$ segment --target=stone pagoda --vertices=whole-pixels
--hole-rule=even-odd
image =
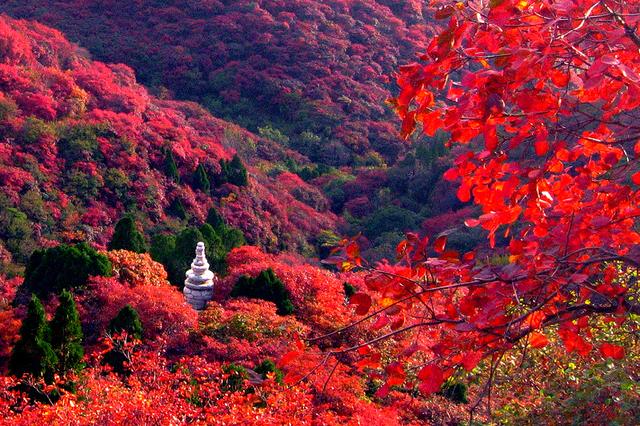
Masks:
[[[186,272],[186,278],[183,292],[188,303],[196,310],[202,310],[208,301],[212,299],[215,276],[213,272],[209,270],[209,266],[205,254],[205,246],[203,242],[198,242],[196,248],[196,256],[191,265],[191,269]]]

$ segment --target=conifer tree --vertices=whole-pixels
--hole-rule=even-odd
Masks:
[[[213,228],[217,231],[221,229],[225,226],[225,222],[222,216],[215,207],[211,207],[208,212],[206,220],[206,223],[210,224]]]
[[[131,306],[126,304],[111,321],[108,328],[108,332],[112,334],[118,334],[126,332],[129,337],[139,340],[142,338],[143,328],[137,311]],[[111,366],[116,373],[127,375],[131,372],[125,365],[131,360],[131,352],[135,344],[132,346],[125,344],[125,339],[113,339],[113,348],[105,354],[102,362]]]
[[[143,329],[139,316],[136,310],[130,305],[125,305],[111,321],[108,328],[108,331],[113,334],[125,332],[129,335],[137,339],[142,339]]]
[[[108,245],[108,250],[127,250],[138,253],[144,253],[147,249],[143,234],[137,229],[135,222],[132,217],[127,215],[121,218],[115,226],[115,231]]]
[[[247,171],[241,160],[236,153],[229,164],[229,170],[228,181],[233,184],[239,186],[246,186],[248,183],[248,178]]]
[[[201,162],[196,169],[193,179],[193,188],[202,190],[205,193],[209,193],[210,189],[210,181],[204,165]]]
[[[64,289],[59,298],[60,303],[50,324],[51,332],[51,346],[58,359],[58,364],[57,372],[64,373],[68,371],[76,371],[82,368],[83,364],[84,351],[82,346],[83,334],[79,317],[75,302],[71,293]]]
[[[187,212],[182,202],[179,198],[174,198],[168,208],[168,213],[180,219],[186,219],[187,215]]]
[[[167,148],[164,161],[164,171],[165,175],[175,182],[180,184],[180,177],[178,169],[172,151]]]
[[[58,360],[49,342],[50,338],[50,330],[46,319],[44,307],[36,295],[32,295],[31,299],[28,306],[27,317],[23,320],[20,332],[20,338],[13,349],[9,363],[9,370],[11,374],[19,377],[29,373],[38,378],[42,377],[50,384],[53,380],[53,376]]]

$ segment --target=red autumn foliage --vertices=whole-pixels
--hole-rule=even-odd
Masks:
[[[390,339],[399,345],[397,357],[409,369],[423,364],[428,371],[418,378],[426,394],[438,389],[437,384],[460,368],[471,370],[484,358],[490,358],[492,367],[507,352],[522,345],[525,338],[532,334],[531,345],[542,348],[546,342],[539,330],[556,329],[567,352],[587,357],[596,343],[595,324],[599,316],[614,320],[618,327],[639,311],[637,282],[633,274],[640,264],[637,247],[640,192],[630,176],[638,170],[637,125],[640,60],[638,53],[640,38],[635,30],[638,2],[615,3],[578,1],[554,3],[505,1],[470,5],[442,1],[437,16],[449,22],[421,56],[421,61],[402,68],[397,79],[402,91],[393,102],[403,121],[404,136],[409,137],[420,123],[427,133],[440,127],[450,133],[450,144],[466,147],[444,178],[458,183],[458,198],[463,202],[473,201],[481,210],[481,216],[465,221],[469,227],[480,226],[488,232],[491,248],[499,231],[509,241],[507,265],[481,261],[446,250],[446,234],[430,242],[413,234],[397,248],[401,262],[393,266],[384,264],[373,270],[365,282],[375,301],[364,317],[392,316],[400,319],[381,329],[382,335],[347,350],[351,350]],[[361,261],[345,241],[345,248],[334,262],[352,265]],[[625,354],[623,348],[606,342],[600,345],[603,356],[618,359]],[[400,381],[401,375],[387,369],[387,387]],[[419,355],[403,356],[412,341]]]
[[[83,238],[105,246],[113,226],[128,206],[135,205],[141,210],[144,227],[152,227],[167,220],[167,208],[174,198],[179,197],[190,215],[202,223],[210,206],[223,202],[221,195],[196,192],[188,184],[199,163],[205,164],[212,176],[219,170],[219,159],[231,159],[235,150],[253,140],[258,154],[270,160],[279,160],[285,156],[304,162],[301,158],[211,115],[195,104],[157,99],[138,83],[132,70],[125,65],[111,65],[89,60],[81,50],[64,39],[60,33],[38,24],[2,17],[0,29],[0,45],[5,48],[0,57],[0,98],[4,137],[0,147],[0,181],[2,192],[13,206],[25,211],[31,223],[51,221],[52,226],[43,227],[45,233],[33,238],[57,238],[58,233],[81,232]],[[225,205],[221,210],[229,222],[245,231],[250,242],[268,247],[302,247],[313,239],[320,230],[336,228],[337,218],[327,211],[327,200],[316,190],[308,186],[306,194],[300,194],[300,187],[281,185],[250,164],[259,160],[251,155],[245,159],[251,175],[248,188],[231,188],[239,201]],[[161,173],[165,147],[174,153],[183,184],[177,185]],[[33,195],[28,208],[23,207],[22,196],[29,189]],[[270,210],[268,215],[260,216],[262,210]],[[302,221],[300,210],[308,216]],[[260,217],[258,228],[253,220]]]

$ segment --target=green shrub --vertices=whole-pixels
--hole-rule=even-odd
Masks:
[[[275,382],[282,384],[283,382],[284,374],[276,365],[272,360],[266,359],[259,365],[253,370],[258,373],[266,380],[268,373],[273,373],[275,378]]]
[[[136,310],[129,305],[125,305],[110,322],[107,331],[112,335],[126,332],[127,335],[139,340],[142,338],[143,330],[139,316]],[[127,375],[131,372],[126,364],[130,360],[131,348],[127,348],[124,344],[124,340],[118,339],[113,339],[113,348],[104,355],[102,362],[103,365],[108,365],[112,367],[113,371],[119,374]]]
[[[32,255],[26,267],[24,281],[20,289],[21,293],[34,293],[40,297],[44,297],[55,293],[59,293],[63,290],[83,286],[90,276],[109,276],[112,270],[112,266],[107,257],[95,250],[85,243],[81,243],[74,246],[64,244],[44,250],[36,250]]]
[[[291,301],[289,292],[281,281],[275,274],[271,268],[263,271],[255,278],[245,275],[240,278],[234,287],[231,293],[231,297],[243,297],[266,300],[275,303],[277,307],[277,313],[280,315],[291,315],[294,311],[294,307]]]
[[[144,238],[141,232],[139,232],[133,219],[131,216],[125,216],[119,220],[115,227],[115,230],[111,240],[108,245],[108,250],[127,250],[138,253],[143,253],[147,250]]]
[[[210,181],[207,172],[202,163],[197,167],[193,177],[193,183],[192,187],[195,189],[199,189],[205,193],[209,193],[210,189]]]
[[[344,282],[343,285],[344,292],[347,300],[351,298],[357,291],[356,287],[347,282]]]
[[[246,169],[238,155],[236,153],[230,162],[221,158],[220,163],[221,171],[216,178],[216,185],[219,186],[223,184],[228,183],[238,186],[246,186],[248,183],[248,175]]]
[[[180,182],[180,176],[176,162],[172,152],[170,149],[167,149],[165,155],[163,166],[163,170],[166,176],[170,179],[179,184]]]
[[[460,382],[456,382],[449,380],[443,384],[439,392],[443,396],[448,399],[456,403],[463,404],[468,404],[468,388],[466,384]]]
[[[242,366],[235,364],[230,364],[223,367],[222,370],[224,373],[228,375],[221,383],[220,389],[225,392],[238,392],[243,390],[245,382],[248,378],[248,373],[246,368]]]
[[[139,340],[142,339],[143,331],[142,324],[138,313],[131,305],[126,304],[110,322],[108,328],[108,332],[111,334],[115,334],[125,332],[129,335]]]

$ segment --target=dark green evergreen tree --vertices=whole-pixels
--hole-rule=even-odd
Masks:
[[[44,378],[48,383],[52,382],[55,369],[58,362],[56,355],[53,350],[50,343],[50,330],[46,319],[44,307],[36,295],[32,295],[31,300],[28,306],[27,317],[23,320],[20,332],[20,338],[13,349],[9,363],[9,370],[12,375],[20,377],[26,374],[31,374],[35,377]]]
[[[274,373],[274,377],[276,382],[282,384],[283,382],[284,375],[282,371],[276,365],[272,360],[266,359],[259,365],[254,369],[255,372],[260,374],[266,380],[268,373]]]
[[[174,198],[168,208],[168,213],[180,219],[186,219],[187,217],[187,212],[182,202],[179,198]]]
[[[119,220],[115,227],[115,230],[111,240],[108,245],[108,250],[127,250],[138,253],[144,253],[147,249],[143,234],[137,229],[134,219],[130,216],[126,215]]]
[[[232,290],[231,297],[243,297],[259,299],[270,301],[276,304],[278,315],[288,315],[294,313],[294,308],[288,291],[280,279],[275,274],[273,270],[270,268],[263,271],[255,278],[245,275],[240,278]]]
[[[175,159],[171,150],[167,148],[165,155],[164,164],[163,162],[164,171],[165,175],[176,183],[180,183],[180,176],[178,168]]]
[[[238,155],[236,153],[230,162],[222,159],[220,161],[221,172],[216,176],[216,185],[219,186],[225,183],[230,183],[237,186],[246,186],[248,183],[248,175],[246,169]]]
[[[222,229],[225,225],[225,220],[215,207],[211,207],[208,212],[206,220],[206,223],[210,224],[215,230]]]
[[[57,369],[58,373],[64,373],[68,371],[79,371],[83,366],[83,362],[84,352],[82,344],[83,336],[81,325],[75,302],[71,293],[64,289],[60,296],[60,303],[50,324],[51,332],[51,345],[58,360]]]
[[[248,183],[248,176],[247,171],[241,160],[236,153],[229,164],[228,171],[228,179],[229,183],[239,186],[246,186]]]
[[[107,331],[111,334],[115,334],[125,332],[129,335],[139,340],[142,339],[143,329],[138,313],[131,305],[127,304],[120,310],[116,316],[111,320]]]
[[[33,293],[40,297],[45,297],[51,294],[59,293],[64,289],[70,289],[85,285],[89,276],[109,276],[112,270],[112,266],[107,257],[95,250],[85,243],[81,243],[74,246],[64,244],[43,250],[36,250],[32,255],[26,267],[24,282],[20,288],[16,299],[18,303],[24,303],[27,296]]]
[[[113,335],[119,334],[126,332],[128,336],[132,337],[138,340],[142,340],[143,328],[139,316],[136,310],[129,305],[125,305],[111,321],[107,331]],[[124,340],[119,338],[113,339],[113,348],[104,355],[103,363],[111,366],[116,373],[127,375],[131,372],[126,366],[126,363],[130,360],[131,348],[124,344]]]
[[[206,170],[203,164],[201,162],[196,169],[193,178],[193,188],[202,190],[205,193],[209,193],[210,189],[210,181]]]

